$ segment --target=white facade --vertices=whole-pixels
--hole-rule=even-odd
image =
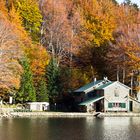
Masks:
[[[49,103],[47,102],[29,102],[28,104],[27,102],[28,109],[32,110],[33,111],[44,111],[49,110]]]
[[[121,83],[117,81],[108,86],[104,88],[104,111],[129,111],[129,96],[130,88]]]
[[[99,80],[95,82],[92,82],[82,87],[75,91],[75,94],[79,93],[79,94],[75,96],[75,102],[82,108],[84,106],[91,110],[91,108],[97,112],[103,112],[101,111],[109,112],[113,111],[118,112],[122,112],[120,111],[127,112],[131,110],[132,110],[132,105],[130,105],[130,100],[129,96],[131,88],[123,84],[118,81],[112,82],[105,78],[104,80]]]

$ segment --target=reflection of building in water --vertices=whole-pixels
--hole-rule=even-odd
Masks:
[[[130,128],[134,125],[131,124],[131,118],[129,117],[105,117],[103,120],[102,124],[104,128],[103,132],[103,136],[105,140],[126,140],[133,139],[132,137],[131,139],[129,134],[132,132],[132,128]]]
[[[131,121],[131,118],[129,117],[122,117],[117,119],[114,117],[105,117],[103,122],[104,122],[105,127],[106,126],[109,125],[110,126],[112,124],[115,126],[119,125],[117,126],[121,127],[119,126],[124,126],[128,127]]]
[[[104,80],[100,80],[96,81],[96,80],[74,91],[74,95],[75,101],[79,107],[79,110],[85,112],[93,112],[91,111],[100,112],[105,112],[118,111],[122,112],[137,111],[137,112],[140,111],[140,103],[136,100],[131,97],[130,98],[130,94],[131,88],[123,84],[118,81],[113,82],[105,78]],[[137,105],[137,110],[136,108]]]

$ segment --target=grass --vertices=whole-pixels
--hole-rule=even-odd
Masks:
[[[0,108],[16,108],[18,106],[14,104],[10,105],[9,104],[7,105],[0,105]]]

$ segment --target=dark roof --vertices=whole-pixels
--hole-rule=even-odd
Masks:
[[[104,98],[104,96],[100,96],[102,97],[96,97],[92,98],[80,103],[79,105],[87,105],[98,101]]]
[[[109,82],[104,84],[96,88],[97,89],[103,89],[108,86],[112,84],[113,83],[115,82],[110,82],[112,81]]]
[[[103,81],[104,80],[97,80],[99,81],[94,82],[96,81],[90,82],[92,83],[87,84],[84,86],[74,91],[75,92],[83,92],[88,89],[93,87]]]
[[[131,99],[131,100],[136,102],[139,103],[140,103],[138,100],[130,96],[129,95],[129,99]]]
[[[94,90],[101,90],[105,88],[114,83],[117,83],[125,87],[126,88],[130,89],[131,88],[123,84],[118,81],[112,82],[108,80],[99,80],[95,82],[96,81],[94,81],[74,91],[75,92],[86,92],[84,93],[89,92],[90,92]]]

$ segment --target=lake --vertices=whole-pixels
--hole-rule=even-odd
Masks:
[[[84,118],[45,118],[39,117],[41,118],[15,118],[5,119],[7,118],[0,119],[0,140],[140,140],[140,118],[136,117],[131,118],[129,117],[114,117],[108,118],[110,117],[102,118],[94,118],[90,117]]]

